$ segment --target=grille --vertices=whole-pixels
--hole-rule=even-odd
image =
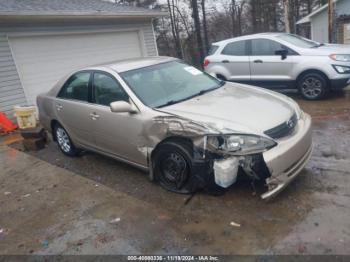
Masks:
[[[264,132],[266,135],[274,139],[282,138],[292,133],[294,130],[297,124],[297,115],[294,113],[292,117],[287,121],[275,127]]]

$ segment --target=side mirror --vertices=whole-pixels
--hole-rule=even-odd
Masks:
[[[286,59],[288,54],[288,50],[284,49],[279,50],[275,51],[275,55],[280,55],[282,60],[285,60]]]
[[[133,104],[123,101],[115,101],[110,104],[110,109],[112,112],[119,113],[126,113],[124,112],[131,113],[136,113],[138,112],[136,108]]]

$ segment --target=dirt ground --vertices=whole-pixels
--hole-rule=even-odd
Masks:
[[[350,90],[340,93],[334,94],[326,100],[313,102],[303,100],[293,95],[305,111],[312,115],[314,123],[313,139],[315,147],[310,161],[297,179],[274,200],[267,202],[262,201],[247,181],[239,181],[231,187],[225,195],[216,197],[198,193],[192,197],[167,192],[157,185],[148,181],[147,174],[114,160],[92,153],[86,153],[77,159],[64,156],[52,142],[43,150],[36,152],[21,152],[21,143],[16,136],[2,137],[2,144],[12,144],[0,146],[0,254],[208,254],[350,254]]]

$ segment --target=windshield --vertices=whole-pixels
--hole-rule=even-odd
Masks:
[[[320,45],[320,43],[295,35],[291,34],[282,34],[276,37],[279,38],[285,41],[298,47],[305,48],[311,48],[316,47]]]
[[[178,61],[174,61],[172,62],[164,63],[121,73],[121,77],[125,80],[131,89],[144,104],[152,108],[165,106],[189,99],[198,95],[200,95],[220,87],[223,83],[221,81],[193,67]]]

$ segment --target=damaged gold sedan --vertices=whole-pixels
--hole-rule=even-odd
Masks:
[[[304,113],[294,101],[283,95],[270,91],[250,86],[221,81],[176,59],[167,57],[155,57],[123,61],[82,69],[61,80],[47,93],[38,96],[37,101],[40,121],[44,127],[51,131],[55,140],[64,154],[74,156],[82,149],[94,151],[128,163],[148,171],[151,179],[159,182],[165,189],[180,193],[191,193],[199,189],[216,190],[227,188],[236,182],[238,173],[243,173],[255,181],[264,181],[268,189],[261,197],[266,200],[276,195],[292,181],[304,167],[311,155],[312,147],[310,116]]]

